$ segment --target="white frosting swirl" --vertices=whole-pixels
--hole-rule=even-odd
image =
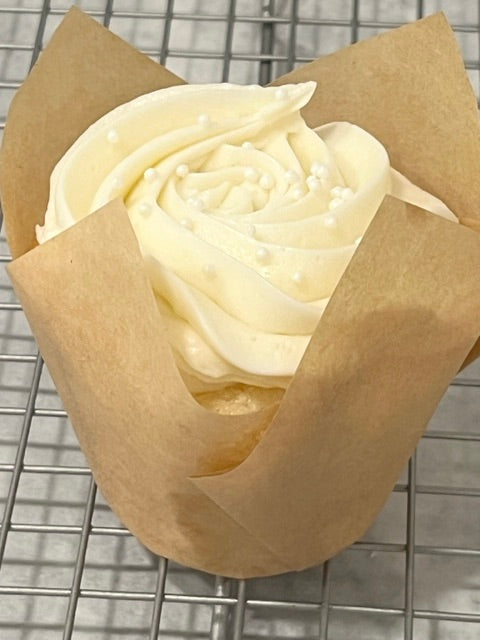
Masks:
[[[385,148],[362,128],[346,123],[329,124],[312,131],[299,114],[315,90],[315,82],[280,87],[242,87],[229,84],[179,86],[153,92],[120,106],[97,121],[73,145],[52,172],[49,200],[44,227],[37,227],[37,241],[44,242],[116,197],[123,197],[142,252],[179,366],[194,390],[235,382],[267,386],[285,386],[295,371],[332,292],[384,197],[395,184],[407,185],[407,180],[392,172]],[[453,219],[453,215],[439,205],[439,213]]]

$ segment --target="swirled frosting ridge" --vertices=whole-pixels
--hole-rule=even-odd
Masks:
[[[313,82],[279,87],[239,86],[228,84],[178,86],[144,95],[108,113],[89,128],[66,153],[51,175],[50,195],[44,227],[37,227],[37,240],[42,243],[118,196],[124,198],[176,359],[191,388],[198,390],[239,382],[263,386],[285,386],[297,368],[325,306],[385,194],[391,189],[392,177],[388,156],[383,146],[367,132],[349,123],[328,124],[312,131],[299,114],[316,89]]]

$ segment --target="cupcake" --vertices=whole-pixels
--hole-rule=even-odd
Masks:
[[[194,118],[183,123],[208,141],[219,125],[220,99],[200,107],[201,88],[168,89],[183,82],[73,8],[66,17],[13,102],[6,127],[0,165],[0,178],[8,238],[14,259],[8,271],[101,491],[128,528],[151,550],[196,568],[235,577],[258,576],[303,569],[326,559],[362,535],[384,503],[451,379],[465,362],[477,355],[480,330],[480,243],[476,210],[480,156],[477,107],[452,32],[441,14],[359,44],[305,66],[276,81],[277,89],[222,87],[204,89],[226,96],[239,92],[234,121],[263,112],[250,106],[253,99],[307,129],[317,153],[301,146],[297,165],[282,161],[278,176],[265,151],[273,138],[254,133],[234,143],[235,160],[216,168],[218,144],[203,157],[174,154],[167,177],[160,173],[159,158],[116,176],[130,156],[115,156],[129,140],[130,126],[101,120],[131,100],[155,102],[140,95],[191,96],[190,104],[167,116]],[[247,356],[233,338],[212,354],[234,368],[213,376],[210,361],[204,371],[178,336],[193,335],[211,349],[215,340],[198,320],[205,297],[239,311],[247,295],[242,274],[228,286],[220,285],[240,249],[255,266],[251,280],[267,282],[252,305],[258,332],[300,337],[303,342],[289,369],[251,367],[260,350]],[[368,163],[361,151],[361,172],[383,157],[374,179],[377,202],[357,229],[352,221],[363,188],[340,163],[336,144],[354,134],[373,152]],[[315,247],[295,245],[312,242],[314,234],[284,234],[283,223],[244,221],[273,201],[289,196],[289,212],[301,203],[295,225],[308,225],[311,217],[320,216],[322,239]],[[225,394],[218,386],[236,384],[249,399],[252,385],[266,395],[245,410],[243,397],[226,401],[243,407],[230,416],[201,404],[193,394]],[[333,247],[340,257],[329,287],[322,290],[306,263],[292,263],[291,255],[320,255]],[[287,313],[272,312],[266,289],[281,299],[289,295],[308,321],[299,327]],[[102,150],[92,172],[71,168],[81,156],[80,141],[95,148],[99,130]],[[404,191],[412,185],[435,198],[445,216],[428,214],[424,201],[409,204]],[[221,188],[209,177],[228,168],[234,174],[222,195],[204,203],[205,192]],[[160,261],[153,246],[159,237],[165,254],[180,259],[180,267]],[[325,204],[308,216],[308,198],[324,199]],[[169,186],[159,199],[155,184],[164,178]],[[275,254],[279,245],[289,257],[281,263]],[[405,179],[394,179],[385,157]],[[176,318],[191,317],[187,330]],[[271,281],[264,276],[270,259]],[[129,185],[111,179],[135,180]]]

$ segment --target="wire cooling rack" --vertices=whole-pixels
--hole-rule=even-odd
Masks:
[[[453,382],[413,457],[380,516],[363,539],[324,565],[307,571],[269,579],[234,581],[194,571],[150,554],[117,520],[99,494],[3,268],[10,258],[5,240],[0,238],[0,513],[0,638],[8,640],[150,638],[222,640],[308,638],[328,640],[423,639],[480,639],[480,368],[474,364]],[[77,4],[105,25],[189,81],[267,82],[293,67],[353,42],[443,8],[454,25],[475,91],[479,88],[479,2],[386,0],[300,1],[88,0]],[[53,0],[0,0],[0,125],[3,130],[9,101],[68,7]]]

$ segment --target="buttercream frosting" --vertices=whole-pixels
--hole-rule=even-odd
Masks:
[[[391,192],[456,222],[456,218],[440,201],[416,187],[391,168],[387,152],[380,142],[355,124],[333,123],[311,130],[299,114],[316,89],[314,82],[279,87],[241,86],[229,84],[187,85],[158,90],[118,107],[87,128],[59,162],[51,175],[50,194],[44,225],[36,228],[38,243],[45,242],[116,197],[123,198],[140,247],[173,352],[189,386],[196,391],[239,382],[268,387],[285,387],[297,368],[313,332],[332,293],[385,195]]]

